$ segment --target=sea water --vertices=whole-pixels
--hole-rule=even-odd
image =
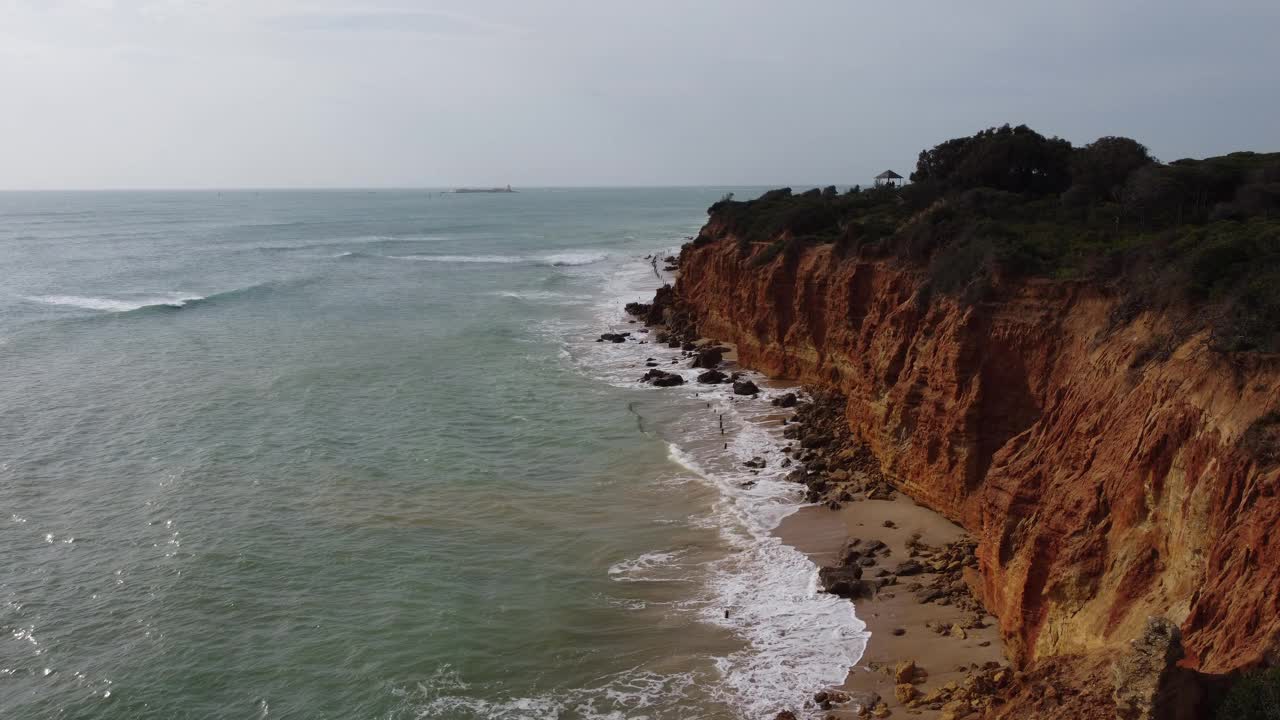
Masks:
[[[847,602],[815,592],[816,567],[769,532],[801,502],[799,490],[781,479],[781,417],[767,399],[736,398],[725,385],[653,388],[637,382],[648,359],[693,381],[688,361],[626,321],[622,304],[647,298],[672,275],[644,258],[677,251],[725,189],[532,190],[510,195],[454,195],[428,191],[0,193],[0,718],[767,718],[842,678],[861,653],[866,633]],[[627,344],[595,342],[601,332],[632,331]],[[769,465],[757,474],[741,463],[759,454]]]

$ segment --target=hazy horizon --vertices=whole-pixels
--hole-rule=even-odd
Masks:
[[[814,2],[794,8],[759,2],[653,3],[487,2],[79,0],[0,0],[0,92],[11,109],[0,116],[0,190],[440,189],[464,186],[565,187],[674,187],[864,184],[886,167],[908,175],[920,149],[990,126],[1018,122],[1081,145],[1103,135],[1133,136],[1164,161],[1244,150],[1280,150],[1280,101],[1271,72],[1280,62],[1280,3],[1257,1],[1137,3],[1121,8],[1095,0],[1044,8],[1002,0],[968,8],[935,2],[926,7]]]

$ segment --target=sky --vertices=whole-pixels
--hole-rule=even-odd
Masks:
[[[920,149],[994,125],[1022,123],[1081,145],[1106,134],[1133,136],[1164,161],[1246,149],[1280,151],[1280,3],[1275,0],[992,0],[791,0],[627,0],[0,0],[0,187],[8,189],[537,186],[854,184],[889,167],[908,175]]]

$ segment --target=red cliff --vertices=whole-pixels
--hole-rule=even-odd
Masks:
[[[736,343],[741,364],[770,374],[837,389],[847,397],[846,418],[852,435],[866,445],[898,488],[967,528],[979,542],[978,595],[999,620],[1011,659],[1024,666],[1052,657],[1121,647],[1140,634],[1149,616],[1164,616],[1181,627],[1189,669],[1221,674],[1280,659],[1280,451],[1280,360],[1260,353],[1218,354],[1170,312],[1126,312],[1115,295],[1081,282],[1049,281],[1002,282],[989,300],[974,304],[928,291],[924,272],[899,260],[840,258],[831,245],[815,245],[765,261],[767,244],[741,245],[713,224],[681,253],[675,307],[705,336]]]

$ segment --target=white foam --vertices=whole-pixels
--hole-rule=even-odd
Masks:
[[[700,694],[712,679],[689,673],[662,674],[636,668],[601,677],[589,687],[556,690],[524,697],[489,699],[468,694],[469,687],[451,667],[445,666],[413,689],[399,693],[417,718],[508,720],[560,720],[569,717],[585,720],[655,720],[673,717],[697,717],[695,696]]]
[[[729,385],[702,385],[695,382],[700,369],[690,368],[679,350],[652,343],[581,344],[577,358],[584,369],[617,386],[635,388],[646,357],[654,357],[658,368],[683,376],[686,385],[652,390],[674,398],[697,399],[705,409],[683,422],[681,436],[668,443],[669,458],[704,483],[715,487],[720,494],[712,512],[697,524],[716,529],[734,551],[704,567],[711,596],[696,606],[702,621],[731,629],[747,643],[743,650],[716,659],[725,702],[741,708],[746,716],[772,717],[780,707],[800,707],[811,692],[840,683],[865,650],[868,634],[849,601],[819,592],[818,568],[809,558],[772,535],[779,522],[802,506],[802,488],[783,479],[782,427],[771,418],[776,410],[767,401],[786,390],[764,390],[757,399],[736,398]],[[648,301],[658,281],[650,265],[637,258],[607,281],[607,292],[596,313],[601,327],[616,326],[627,321],[622,306],[630,300]],[[757,456],[765,458],[767,468],[755,473],[742,463]],[[719,424],[721,417],[727,431],[722,448]]]
[[[180,293],[173,293],[160,295],[125,298],[95,297],[71,295],[24,296],[24,300],[51,305],[76,307],[84,309],[113,312],[126,312],[152,306],[162,306],[181,307],[190,301],[204,299],[204,296]]]
[[[519,699],[479,699],[460,689],[419,697],[413,705],[420,717],[535,718],[657,718],[702,716],[711,705],[729,709],[743,717],[773,717],[782,708],[801,708],[816,690],[840,684],[864,651],[868,634],[849,601],[819,592],[816,565],[772,534],[778,523],[803,505],[802,487],[784,480],[782,428],[768,399],[784,391],[766,390],[755,400],[735,397],[730,385],[701,385],[679,350],[650,342],[639,326],[628,323],[622,306],[629,301],[648,302],[658,281],[650,264],[637,256],[605,277],[591,327],[575,326],[563,317],[536,326],[547,337],[562,343],[562,359],[584,373],[616,387],[642,391],[696,409],[681,419],[678,437],[668,437],[668,455],[677,471],[652,480],[658,486],[692,482],[716,488],[712,509],[679,522],[715,531],[730,552],[709,560],[694,548],[659,548],[612,564],[607,574],[616,583],[687,582],[689,594],[659,608],[614,597],[608,604],[632,611],[690,613],[698,621],[727,629],[742,640],[742,649],[713,658],[710,667],[683,675],[659,675],[638,669],[613,675],[590,687],[562,690]],[[681,375],[687,384],[668,389],[637,384],[648,357],[654,358],[658,368]],[[610,329],[630,329],[633,338],[623,343],[596,343],[599,332]],[[742,464],[756,455],[765,458],[766,468],[756,473]],[[719,423],[722,415],[727,433],[721,437]]]
[[[608,253],[602,252],[567,252],[549,255],[543,258],[542,262],[554,266],[577,266],[594,264],[608,258]]]
[[[635,558],[621,561],[611,566],[608,570],[611,579],[617,582],[662,582],[685,581],[693,578],[684,574],[684,570],[679,563],[680,558],[686,554],[687,550],[670,551],[645,553]]]
[[[511,264],[523,262],[523,258],[517,256],[499,255],[388,255],[387,258],[393,259],[433,262],[452,263]]]
[[[579,295],[549,291],[498,291],[492,294],[503,297],[533,302],[541,301],[562,304],[580,304],[594,299],[588,295]]]

